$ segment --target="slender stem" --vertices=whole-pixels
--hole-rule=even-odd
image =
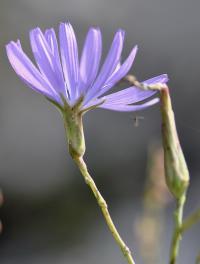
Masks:
[[[82,174],[87,185],[89,186],[93,193],[100,207],[107,224],[114,238],[121,249],[122,252],[124,256],[129,264],[135,264],[130,251],[120,236],[112,220],[108,210],[108,206],[107,206],[106,202],[97,188],[94,182],[87,169],[87,167],[82,157],[73,157],[73,158]]]
[[[170,264],[175,264],[179,253],[179,248],[182,232],[182,231],[183,211],[186,198],[184,194],[180,199],[177,199],[177,206],[174,215],[174,220],[175,224],[173,236],[171,244],[170,257]]]
[[[182,233],[188,230],[189,229],[195,224],[199,221],[200,221],[200,209],[199,209],[191,215],[183,222],[182,229]]]

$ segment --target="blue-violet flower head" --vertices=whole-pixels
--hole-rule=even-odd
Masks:
[[[125,77],[131,68],[137,52],[137,46],[134,47],[125,61],[121,64],[121,57],[125,33],[120,28],[116,33],[107,56],[101,68],[100,66],[102,51],[102,38],[100,29],[92,27],[88,31],[79,62],[78,48],[75,33],[70,23],[61,23],[59,29],[59,46],[54,29],[48,29],[43,33],[40,28],[36,28],[30,31],[30,41],[32,50],[37,66],[37,68],[23,51],[19,39],[17,42],[11,41],[6,47],[8,58],[13,68],[17,74],[28,86],[62,107],[64,103],[63,98],[70,107],[74,106],[82,97],[80,108],[81,111],[97,106],[96,107],[119,111],[135,111],[143,109],[158,102],[158,98],[151,99],[144,103],[143,100],[147,99],[155,93],[154,91],[143,91],[133,86],[107,95],[103,95],[106,93],[122,79]],[[168,80],[168,75],[164,74],[144,81],[145,84],[166,83]]]

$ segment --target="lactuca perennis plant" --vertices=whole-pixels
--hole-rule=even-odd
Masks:
[[[107,56],[101,67],[100,66],[102,51],[102,38],[99,28],[90,28],[87,34],[81,56],[79,61],[77,42],[73,28],[69,23],[61,23],[59,30],[59,46],[54,29],[48,29],[44,33],[38,28],[31,30],[30,35],[30,41],[37,68],[23,51],[19,40],[15,42],[11,41],[6,47],[8,58],[13,68],[22,81],[27,84],[30,88],[42,94],[59,109],[63,117],[67,136],[69,151],[72,157],[78,166],[86,182],[91,189],[101,209],[108,226],[116,241],[120,247],[128,263],[134,263],[131,252],[121,238],[109,214],[106,203],[96,186],[88,171],[83,158],[85,151],[85,144],[82,120],[83,114],[90,110],[98,107],[122,112],[137,111],[148,107],[158,102],[159,98],[149,99],[156,91],[142,91],[136,87],[132,86],[120,91],[106,95],[117,83],[127,75],[133,63],[137,50],[137,46],[133,48],[128,57],[122,64],[121,57],[124,39],[125,34],[123,30],[118,30],[115,35]],[[160,83],[167,83],[168,77],[164,74],[145,81],[144,84],[149,85]],[[147,99],[147,102],[142,102]]]

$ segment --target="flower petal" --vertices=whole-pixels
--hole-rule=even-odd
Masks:
[[[100,30],[97,28],[91,28],[88,32],[86,38],[83,49],[80,64],[80,83],[81,81],[79,88],[80,89],[79,93],[86,92],[93,83],[95,79],[99,69],[99,67],[102,51],[102,39]]]
[[[66,23],[61,23],[60,26],[59,33],[60,41],[61,57],[64,75],[68,90],[70,95],[70,99],[72,103],[74,102],[77,97],[78,93],[77,92],[77,88],[79,80],[79,67],[78,54],[78,50],[77,43],[74,31],[70,23],[64,24]]]
[[[158,101],[159,103],[159,98],[155,98],[143,104],[137,105],[128,105],[118,104],[120,105],[116,104],[117,105],[103,103],[103,104],[97,107],[102,108],[110,110],[118,111],[122,112],[126,112],[137,111],[142,110],[157,103]]]
[[[102,97],[100,97],[104,99],[110,104],[131,104],[139,102],[144,100],[150,97],[156,93],[155,91],[144,91],[136,87],[130,87],[128,88],[127,88],[118,92]]]
[[[55,101],[59,102],[59,97],[55,90],[49,85],[38,70],[27,56],[23,51],[22,49],[19,41],[16,43],[12,41],[8,45],[7,43],[6,49],[8,57],[9,60],[13,68],[19,77],[34,90],[46,96]]]
[[[146,99],[150,97],[156,93],[156,91],[145,91],[139,88],[133,86],[120,91],[119,91],[103,97],[102,99],[104,99],[106,104],[109,103],[110,105],[113,104],[113,105],[120,104],[130,104],[137,103]],[[165,83],[168,81],[168,77],[166,74],[162,74],[164,75],[157,76],[147,80],[142,83],[146,84],[151,85],[153,84],[160,83]]]
[[[101,87],[103,87],[106,81],[111,75],[116,68],[120,60],[121,55],[123,47],[124,37],[125,34],[124,31],[120,30],[115,34],[115,36],[108,54],[103,65],[101,70],[93,86],[88,92],[86,95],[84,103],[87,104],[88,101],[95,97]]]
[[[111,76],[106,82],[105,85],[100,91],[97,96],[100,96],[108,91],[118,82],[125,76],[126,76],[130,69],[134,61],[138,48],[136,45],[132,50],[128,57],[125,61],[120,67],[118,65],[118,68]]]
[[[53,28],[45,30],[45,34],[44,35],[47,42],[50,48],[53,55],[56,59],[59,67],[61,67],[60,58],[59,54],[58,45],[56,37],[56,34]]]
[[[30,33],[30,40],[33,53],[37,64],[40,70],[45,78],[58,93],[58,94],[62,94],[63,96],[67,97],[64,80],[58,58],[54,55],[48,43],[43,34],[39,28],[35,28],[37,29],[33,29]],[[54,49],[56,48],[55,43],[55,39],[54,42]]]
[[[167,74],[163,74],[158,76],[157,76],[144,81],[143,83],[149,85],[155,84],[158,83],[166,83],[170,80],[169,79]]]

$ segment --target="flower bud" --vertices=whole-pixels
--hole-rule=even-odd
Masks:
[[[174,196],[178,199],[184,195],[187,190],[189,183],[189,173],[185,159],[180,145],[175,122],[174,114],[172,108],[170,96],[168,86],[160,90],[161,96],[161,102],[162,124],[162,134],[164,153],[164,157],[165,175],[167,184],[169,189]]]

